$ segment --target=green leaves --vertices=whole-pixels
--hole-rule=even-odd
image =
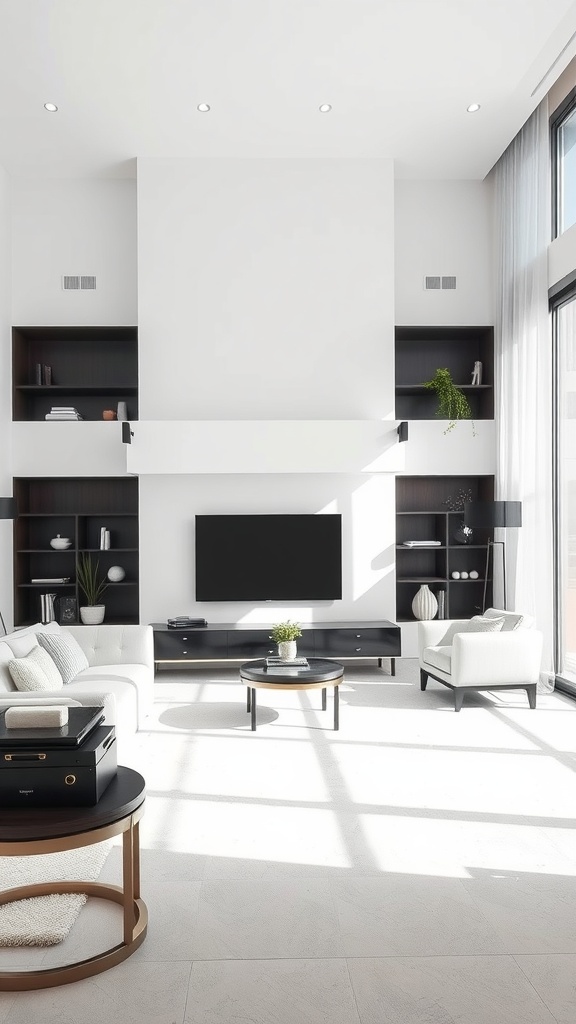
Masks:
[[[106,578],[98,579],[99,562],[93,563],[91,555],[83,552],[79,554],[76,567],[77,578],[80,588],[86,596],[88,606],[96,605],[100,603],[100,598],[108,586]]]
[[[423,382],[423,386],[436,392],[439,401],[437,415],[450,421],[444,432],[445,434],[452,430],[460,419],[472,419],[472,411],[468,400],[462,391],[454,382],[449,368],[437,368],[433,377],[429,381]],[[474,425],[472,421],[473,434],[475,435]]]
[[[274,625],[271,632],[271,636],[275,643],[279,643],[294,640],[302,636],[302,633],[299,624],[288,621]]]

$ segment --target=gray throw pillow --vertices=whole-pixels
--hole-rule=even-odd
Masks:
[[[467,622],[458,622],[451,625],[442,639],[438,642],[437,646],[447,646],[452,645],[454,636],[458,633],[473,632],[492,632],[501,631],[504,623],[504,618],[485,618],[481,616],[475,616]]]
[[[48,653],[58,668],[63,680],[64,684],[69,683],[81,671],[89,667],[89,663],[82,649],[74,637],[69,633],[63,631],[57,634],[41,632],[37,633],[39,644]]]

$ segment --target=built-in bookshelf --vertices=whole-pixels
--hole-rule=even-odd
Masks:
[[[102,598],[106,608],[105,623],[139,623],[139,554],[138,479],[130,477],[39,478],[15,478],[14,495],[18,504],[18,517],[14,523],[14,613],[16,626],[22,626],[41,620],[41,595],[48,592],[60,597],[74,598],[77,610],[85,601],[76,581],[76,565],[78,554],[88,552],[98,564],[100,576],[105,577],[112,566],[121,566],[126,574],[120,582],[110,582]],[[71,539],[70,547],[56,551],[49,542],[58,535]],[[110,550],[100,550],[102,529],[110,531]],[[66,583],[47,584],[33,583],[34,579],[67,579]],[[59,603],[56,599],[56,616],[58,620]]]
[[[397,327],[395,333],[395,372],[396,418],[400,420],[421,419],[435,419],[437,414],[438,400],[434,392],[424,387],[423,382],[432,378],[437,368],[448,368],[455,383],[461,388],[469,402],[473,419],[492,419],[494,415],[493,371],[494,367],[494,327],[412,327]],[[471,383],[476,361],[482,364],[482,383],[476,386]]]

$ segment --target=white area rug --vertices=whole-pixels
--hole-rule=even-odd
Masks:
[[[0,907],[0,947],[12,946],[49,946],[61,942],[67,935],[87,899],[85,895],[63,894],[22,900]],[[28,884],[79,879],[87,881],[96,881],[112,846],[112,840],[107,841],[95,845],[65,852],[25,857],[0,857],[0,889],[5,890]]]

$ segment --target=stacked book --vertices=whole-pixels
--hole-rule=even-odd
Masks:
[[[82,420],[83,418],[75,407],[68,407],[52,406],[50,412],[45,415],[45,420]]]

